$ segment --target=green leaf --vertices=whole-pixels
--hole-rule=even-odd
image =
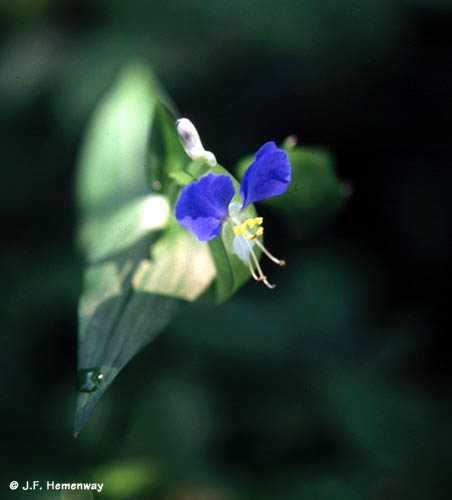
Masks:
[[[218,302],[222,302],[228,298],[244,284],[251,276],[249,268],[237,257],[233,251],[232,246],[234,235],[232,225],[223,223],[222,231],[220,236],[209,241],[209,248],[215,264],[216,272],[216,298]],[[224,174],[230,177],[235,187],[236,193],[232,201],[242,203],[239,193],[240,186],[237,180],[219,164],[209,170],[216,174]],[[251,218],[257,215],[256,211],[253,205],[249,205],[244,212],[245,218]],[[260,258],[261,252],[256,245],[254,250],[258,259]]]
[[[327,223],[343,206],[346,196],[344,185],[338,178],[334,169],[334,162],[332,156],[324,150],[307,147],[294,147],[287,150],[289,160],[292,166],[292,181],[286,192],[280,196],[263,200],[262,203],[280,213],[285,217],[291,234],[302,235],[318,229]],[[248,167],[255,159],[251,155],[240,161],[235,169],[240,179]]]
[[[79,302],[78,365],[79,394],[77,398],[74,428],[77,435],[96,403],[126,363],[160,333],[173,317],[181,301],[194,301],[209,287],[215,276],[215,269],[207,244],[201,242],[174,221],[169,197],[162,194],[150,194],[146,176],[148,172],[146,158],[154,156],[148,140],[149,128],[155,133],[168,115],[159,101],[159,89],[149,71],[143,66],[132,65],[124,70],[111,90],[100,103],[89,125],[81,153],[76,189],[80,215],[78,241],[87,261],[82,294]],[[167,148],[159,157],[165,164],[164,173],[168,178],[167,169],[180,168],[171,160],[174,156],[171,144],[176,145],[177,134],[173,126],[173,132],[166,130]]]
[[[75,421],[75,431],[78,432],[94,406],[108,386],[129,360],[149,343],[171,320],[181,300],[193,301],[207,289],[215,275],[215,269],[206,244],[198,242],[193,235],[179,226],[173,225],[162,232],[163,220],[152,221],[150,214],[166,199],[158,195],[150,195],[139,202],[132,201],[117,214],[113,214],[104,224],[99,233],[99,245],[93,247],[90,254],[93,258],[84,274],[84,285],[79,307],[79,344],[78,369],[83,372],[95,369],[102,374],[97,390],[79,393]]]
[[[132,64],[124,69],[113,86],[98,105],[86,131],[79,158],[76,187],[76,193],[81,219],[103,214],[140,195],[149,193],[144,167],[147,161],[147,145],[149,130],[154,119],[156,103],[162,96],[160,86],[148,68],[138,64]]]

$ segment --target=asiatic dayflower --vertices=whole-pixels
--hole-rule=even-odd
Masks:
[[[249,267],[251,274],[255,280],[263,282],[268,288],[275,288],[263,273],[253,248],[256,244],[267,257],[280,266],[285,266],[285,261],[276,258],[267,250],[259,239],[263,232],[263,217],[245,218],[243,212],[250,204],[271,197],[283,194],[286,190],[291,180],[291,166],[288,160],[286,152],[278,148],[274,142],[267,142],[256,153],[254,162],[247,168],[242,179],[239,193],[244,203],[231,203],[235,193],[234,185],[229,175],[209,173],[198,180],[183,188],[175,206],[175,217],[182,226],[189,230],[201,241],[205,242],[219,236],[222,228],[222,224],[231,224],[234,236],[232,247],[235,254]]]

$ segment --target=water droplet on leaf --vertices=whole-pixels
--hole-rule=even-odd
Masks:
[[[86,392],[90,393],[98,389],[104,377],[103,373],[97,368],[93,368],[89,369],[83,369],[78,371],[77,376],[77,387],[80,392]]]

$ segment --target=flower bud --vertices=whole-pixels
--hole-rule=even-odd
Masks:
[[[198,132],[192,122],[186,118],[182,118],[176,121],[177,132],[183,147],[188,156],[193,160],[204,160],[208,165],[212,167],[216,165],[216,159],[213,153],[205,150],[201,142]]]

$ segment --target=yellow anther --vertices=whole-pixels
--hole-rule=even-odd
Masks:
[[[263,221],[263,217],[256,217],[247,219],[239,225],[235,225],[233,228],[235,236],[238,236],[242,234],[245,236],[247,240],[252,240],[259,236],[263,234],[263,227],[258,228],[256,233],[253,235],[248,235],[247,228],[253,229],[256,225],[260,226]]]
[[[257,231],[254,235],[249,235],[245,238],[248,240],[253,240],[259,236],[261,236],[263,233],[263,227],[259,227]]]
[[[246,230],[247,227],[253,228],[255,224],[253,219],[249,218],[251,219],[246,219],[241,225],[244,230]]]

